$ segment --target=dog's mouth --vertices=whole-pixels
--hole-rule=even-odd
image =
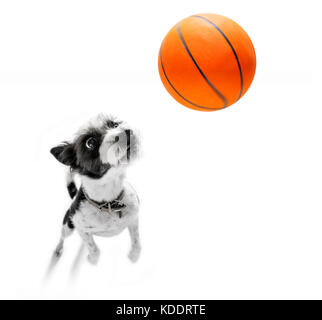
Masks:
[[[129,143],[125,148],[125,149],[119,146],[116,148],[115,153],[116,157],[119,157],[122,153],[126,153],[127,160],[131,159],[130,158],[131,151],[131,147]]]
[[[117,164],[125,164],[129,163],[136,157],[137,147],[137,141],[135,136],[131,130],[125,130],[123,135],[121,135],[114,140],[110,145],[110,149],[108,151],[108,158],[117,162]]]
[[[130,159],[131,151],[131,147],[129,143],[128,144],[126,150],[126,155],[128,162]]]

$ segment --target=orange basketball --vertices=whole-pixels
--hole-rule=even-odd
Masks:
[[[237,101],[245,94],[252,82],[256,67],[256,57],[253,45],[248,35],[237,23],[226,17],[214,14],[200,14],[186,18],[174,26],[168,33],[162,42],[159,54],[159,71],[161,79],[165,87],[172,97],[185,106],[199,111],[212,111],[221,109],[231,105]]]

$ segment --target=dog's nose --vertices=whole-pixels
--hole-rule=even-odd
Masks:
[[[119,136],[116,136],[114,140],[114,142],[118,142],[119,140]]]

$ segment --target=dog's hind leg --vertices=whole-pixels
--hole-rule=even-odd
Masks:
[[[134,263],[138,261],[141,251],[141,247],[139,234],[138,221],[136,221],[136,222],[128,227],[130,235],[131,241],[131,249],[128,255],[129,259]]]
[[[60,257],[62,254],[63,250],[64,242],[67,237],[71,235],[75,227],[74,226],[71,220],[71,212],[72,211],[68,210],[64,218],[63,224],[61,232],[61,236],[58,245],[56,246],[55,253],[57,257]]]

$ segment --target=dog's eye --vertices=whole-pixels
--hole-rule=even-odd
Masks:
[[[108,120],[106,123],[106,125],[107,127],[112,129],[113,128],[119,127],[117,126],[120,124],[111,120]]]
[[[95,138],[91,137],[86,140],[86,144],[85,144],[88,149],[93,150],[96,148],[97,144],[97,142]]]

